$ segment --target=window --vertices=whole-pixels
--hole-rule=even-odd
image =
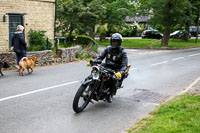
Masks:
[[[23,22],[23,15],[21,14],[8,14],[9,16],[9,46],[11,46],[12,40],[12,38],[14,34],[15,31],[16,33],[16,29],[18,25],[24,25]]]

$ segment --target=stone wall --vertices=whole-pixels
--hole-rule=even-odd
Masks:
[[[70,62],[74,61],[76,57],[76,53],[80,51],[81,49],[80,45],[75,47],[65,48],[59,49],[60,53],[60,55],[61,56],[54,58],[51,50],[37,51],[31,52],[27,52],[27,55],[28,57],[35,56],[38,58],[38,62],[34,65],[39,66],[44,66],[58,64]],[[0,61],[1,61],[6,57],[5,61],[8,62],[11,66],[10,70],[11,69],[15,68],[16,62],[16,56],[14,52],[3,52],[5,53],[0,53]]]
[[[51,42],[53,42],[54,36],[54,30],[55,10],[55,0],[4,0],[0,0],[0,52],[4,52],[8,51],[9,47],[9,14],[19,14],[23,15],[23,22],[24,24],[26,41],[28,42],[28,33],[30,29],[37,30],[41,30],[46,31],[45,35],[48,37]],[[3,21],[3,16],[5,16],[5,21]]]

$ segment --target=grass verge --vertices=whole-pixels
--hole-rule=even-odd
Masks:
[[[200,95],[184,94],[185,95],[178,96],[164,104],[154,111],[150,113],[149,117],[143,119],[136,124],[133,128],[128,131],[128,133],[200,133]]]
[[[187,48],[200,47],[200,42],[197,44],[195,43],[195,39],[190,39],[189,41],[185,41],[181,39],[174,39],[176,40],[170,39],[169,44],[168,46],[161,46],[160,43],[156,43],[155,46],[154,44],[152,48],[157,49],[180,49]],[[198,40],[200,41],[200,39]]]
[[[200,40],[199,38],[199,43],[197,44],[195,43],[195,39],[190,39],[189,41],[185,41],[180,39],[174,39],[176,40],[170,39],[169,41],[169,45],[167,46],[161,46],[161,40],[153,39],[124,39],[122,45],[123,47],[127,48],[131,48],[148,49],[180,49],[185,48],[200,47]],[[99,45],[108,46],[110,45],[110,41],[108,40],[106,41],[100,42]]]
[[[149,46],[157,41],[156,39],[123,39],[122,45],[124,46],[122,47],[131,48],[148,48]],[[99,45],[108,46],[110,45],[110,41],[108,40],[106,41],[100,42]]]

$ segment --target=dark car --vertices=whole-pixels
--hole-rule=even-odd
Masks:
[[[191,35],[195,37],[196,37],[197,31],[198,26],[197,28],[197,26],[191,26],[189,29]],[[199,26],[198,33],[199,35],[200,33],[200,26]]]
[[[186,33],[185,31],[177,30],[178,31],[174,31],[174,32],[170,34],[170,38],[180,38],[181,39],[182,37],[183,39]],[[191,38],[191,34],[189,34],[189,38]]]
[[[141,36],[142,38],[142,39],[146,38],[159,39],[160,39],[164,36],[156,30],[145,30],[146,31],[143,31]]]

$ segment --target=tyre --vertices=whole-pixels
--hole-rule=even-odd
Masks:
[[[90,85],[81,85],[76,94],[73,101],[73,110],[77,113],[82,112],[87,106],[90,101],[91,97],[90,99],[91,95],[91,91],[90,87],[91,89]]]

